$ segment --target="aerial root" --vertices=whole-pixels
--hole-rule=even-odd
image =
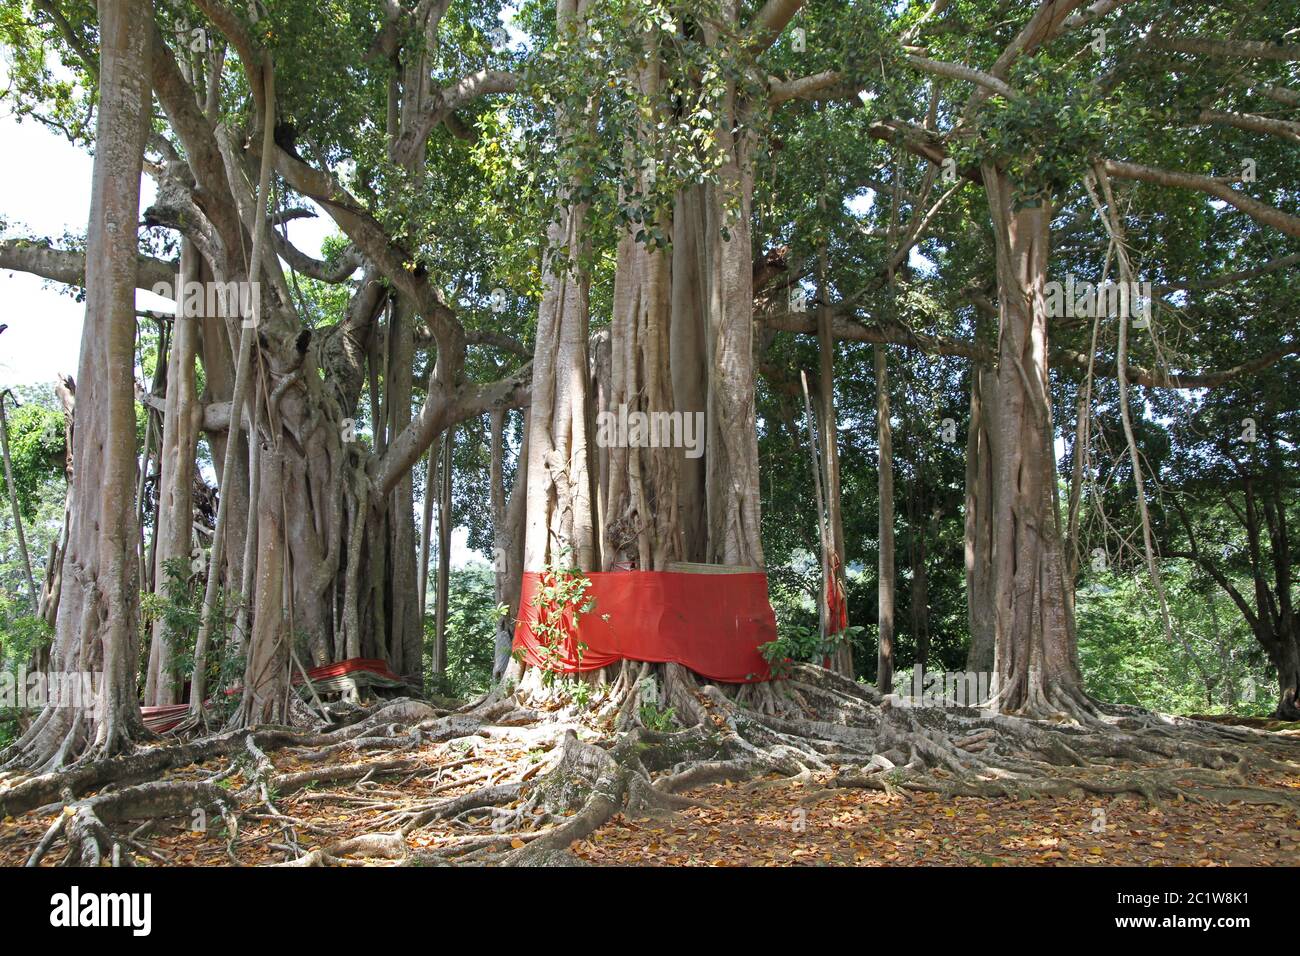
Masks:
[[[470,793],[429,803],[420,808],[395,811],[381,818],[384,822],[397,824],[404,835],[408,835],[439,819],[456,817],[468,811],[491,807],[512,802],[519,797],[522,785],[518,783],[510,783],[482,787]]]
[[[1157,768],[1140,768],[1129,770],[1116,770],[1093,776],[1032,777],[1019,774],[982,779],[966,775],[956,778],[941,779],[932,774],[911,771],[841,772],[832,781],[832,786],[883,790],[907,790],[979,798],[1008,798],[1020,800],[1039,798],[1074,797],[1087,793],[1106,795],[1137,794],[1154,807],[1169,799],[1226,804],[1236,802],[1259,805],[1274,805],[1300,812],[1300,798],[1285,791],[1249,786],[1235,782],[1231,775],[1209,770]]]
[[[1161,724],[1159,733],[1121,731],[1102,717],[1084,726],[967,711],[900,707],[826,671],[816,669],[790,680],[806,703],[816,699],[822,705],[812,717],[793,717],[757,712],[709,685],[695,691],[703,727],[716,737],[721,752],[710,757],[695,754],[652,782],[653,790],[674,794],[714,783],[773,777],[750,785],[750,792],[770,787],[806,785],[827,763],[820,759],[833,753],[839,766],[832,787],[868,787],[887,791],[918,790],[961,796],[1017,798],[1135,794],[1154,804],[1163,799],[1269,804],[1300,811],[1300,794],[1250,785],[1244,777],[1248,769],[1295,769],[1295,762],[1273,759],[1286,748],[1267,738],[1257,750],[1228,750],[1226,736]],[[848,714],[866,713],[870,719],[859,725]]]
[[[225,816],[236,804],[235,798],[224,789],[205,782],[179,781],[155,781],[108,792],[84,800],[66,803],[28,860],[26,866],[37,866],[63,835],[71,850],[64,862],[84,866],[99,866],[107,853],[114,865],[131,865],[129,856],[123,856],[123,847],[138,848],[139,844],[130,837],[113,836],[108,824],[182,816],[190,819],[200,810],[206,815]]]
[[[326,847],[313,849],[298,858],[276,865],[284,867],[311,867],[345,865],[343,858],[351,855],[400,861],[406,858],[408,851],[404,835],[400,833],[370,833],[336,842]]]
[[[359,788],[377,777],[442,772],[443,766],[430,768],[416,757],[328,765],[290,773],[278,773],[268,753],[296,747],[295,756],[316,763],[344,752],[412,748],[425,741],[451,739],[481,728],[479,719],[460,715],[437,716],[433,709],[417,701],[398,700],[347,726],[328,733],[305,733],[277,727],[226,732],[212,737],[84,763],[68,770],[14,781],[0,793],[0,815],[17,815],[35,809],[59,812],[29,858],[28,865],[37,866],[63,838],[72,849],[66,861],[88,865],[131,865],[131,851],[160,859],[133,836],[114,835],[112,824],[169,817],[193,817],[213,811],[225,818],[229,835],[226,852],[234,859],[232,846],[240,812],[279,823],[289,850],[306,855],[299,846],[297,830],[305,825],[281,813],[272,800],[320,783],[355,783]],[[198,781],[140,781],[175,768],[225,757],[230,764]],[[247,781],[235,794],[218,785],[242,771]],[[314,863],[348,854],[326,847],[312,858]],[[100,788],[97,796],[79,799],[80,794]],[[509,704],[499,712],[506,714],[519,710]]]
[[[566,736],[562,757],[540,784],[568,792],[553,809],[556,815],[572,814],[559,826],[500,857],[484,846],[474,858],[528,866],[574,861],[566,849],[621,812],[627,815],[672,813],[659,799],[716,783],[750,781],[748,792],[783,786],[806,786],[833,763],[839,767],[827,788],[813,790],[804,800],[826,800],[837,788],[864,787],[892,793],[926,791],[958,796],[1019,799],[1133,793],[1155,804],[1164,799],[1259,802],[1300,810],[1300,797],[1246,784],[1242,771],[1260,763],[1257,755],[1235,754],[1195,733],[1186,737],[1165,727],[1156,735],[1120,730],[1103,716],[1082,724],[1032,720],[977,711],[903,706],[821,669],[802,669],[771,693],[778,699],[798,701],[798,708],[746,705],[758,703],[752,691],[729,695],[713,685],[678,685],[693,698],[678,710],[698,715],[697,722],[674,735],[659,735],[637,728],[605,749]],[[680,738],[681,748],[673,755],[673,737]]]
[[[609,693],[576,718],[567,705],[544,715],[502,692],[451,714],[414,701],[394,701],[329,732],[308,734],[281,728],[241,731],[87,764],[59,774],[0,779],[0,813],[16,814],[49,804],[59,813],[28,860],[35,866],[62,840],[69,844],[68,861],[130,865],[134,855],[157,856],[138,842],[143,826],[128,836],[115,832],[115,824],[185,815],[202,805],[226,817],[230,858],[240,815],[279,826],[290,866],[348,865],[360,857],[406,865],[487,864],[546,865],[579,862],[568,849],[616,817],[660,819],[705,803],[684,794],[720,782],[745,783],[750,794],[778,787],[808,787],[804,805],[850,788],[1015,799],[1137,794],[1152,803],[1173,799],[1277,805],[1300,813],[1300,796],[1252,784],[1252,771],[1295,770],[1294,745],[1268,735],[1221,731],[1204,723],[1100,709],[1088,723],[1036,720],[959,708],[914,707],[819,668],[800,665],[762,690],[709,686],[678,665],[660,665],[661,697],[683,727],[669,731],[640,727],[638,686],[650,668],[622,667]],[[329,835],[322,827],[284,815],[271,801],[321,783],[340,789],[304,796],[370,807],[375,832],[304,846],[298,834]],[[479,772],[449,773],[479,759],[493,739],[546,754],[521,770],[487,765]],[[392,801],[377,779],[437,775],[415,804]],[[196,782],[140,783],[141,778],[216,758],[227,766]],[[427,743],[455,740],[462,753],[435,766],[411,753]],[[286,749],[311,769],[279,772],[270,756]],[[413,835],[438,824],[430,846],[414,847]],[[236,794],[216,785],[239,772],[245,778]],[[118,787],[85,799],[79,795],[109,784]]]

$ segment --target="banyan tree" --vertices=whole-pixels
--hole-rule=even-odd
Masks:
[[[1153,368],[1132,363],[1129,315],[1063,323],[1048,302],[1057,262],[1133,279],[1127,220],[1189,218],[1213,234],[1227,215],[1252,243],[1300,236],[1293,185],[1264,187],[1173,165],[1222,163],[1232,148],[1211,137],[1189,158],[1113,119],[1152,89],[1178,88],[1183,57],[1236,76],[1223,62],[1294,63],[1295,47],[1170,34],[1160,4],[1050,0],[996,17],[943,2],[825,9],[793,0],[564,0],[516,11],[515,36],[501,36],[499,11],[441,1],[263,3],[36,3],[28,41],[68,63],[96,120],[94,190],[86,244],[5,239],[0,264],[86,290],[86,321],[71,413],[72,469],[65,530],[47,571],[44,604],[56,625],[50,668],[102,673],[95,707],[43,710],[0,763],[29,771],[87,767],[82,785],[147,736],[139,705],[185,712],[176,733],[324,724],[329,710],[295,690],[303,677],[334,665],[371,667],[401,698],[356,725],[373,747],[394,746],[399,724],[447,741],[487,727],[550,726],[559,756],[544,774],[472,792],[456,814],[487,807],[508,831],[545,816],[555,827],[510,850],[518,862],[542,862],[620,811],[680,807],[677,792],[707,781],[834,771],[842,786],[940,788],[973,796],[1064,791],[1083,784],[1043,772],[1129,759],[1104,791],[1179,792],[1177,777],[1145,765],[1176,757],[1230,796],[1252,760],[1203,727],[1170,744],[1163,717],[1101,705],[1086,693],[1076,647],[1075,594],[1097,382],[1112,388],[1139,517],[1132,531],[1172,640],[1131,389],[1213,389],[1290,357],[1293,344],[1205,372],[1161,352],[1162,304],[1153,303]],[[895,354],[961,360],[965,456],[962,520],[971,668],[995,674],[982,708],[931,708],[893,693]],[[486,488],[476,488],[494,548],[494,585],[516,658],[486,696],[450,712],[417,700],[444,666],[454,477],[484,429]],[[811,467],[820,658],[792,662],[759,647],[777,635],[765,577],[760,440],[787,433]],[[879,691],[844,639],[846,568],[870,563],[847,547],[839,460],[843,420],[871,435],[877,507]],[[1167,120],[1294,141],[1295,125],[1212,100],[1193,112],[1171,110]],[[1288,609],[1253,620],[1293,711],[1300,663]],[[846,363],[841,348],[872,345],[871,400],[842,412]],[[268,748],[298,745],[291,729],[195,743],[208,758],[245,745],[262,775]],[[191,647],[161,615],[143,627],[140,607],[174,601],[178,585],[197,609]],[[1072,482],[1061,501],[1056,445],[1063,381],[1074,404]],[[127,776],[140,780],[197,751],[161,748],[134,754]],[[0,793],[0,813],[39,806],[53,783],[37,780]],[[439,538],[433,654],[425,645],[434,502]],[[314,217],[332,226],[319,258],[294,243],[297,226]],[[133,380],[141,329],[149,330],[151,382]],[[401,837],[447,811],[440,803],[401,820]],[[924,547],[912,560],[913,600],[926,602]],[[25,65],[34,100],[54,96],[33,59]],[[170,298],[172,310],[137,308],[136,289]],[[802,207],[782,193],[782,178],[807,186]],[[911,262],[925,242],[937,281]],[[843,212],[870,191],[870,218]],[[93,857],[103,829],[77,831]],[[137,224],[142,173],[153,192]],[[1111,45],[1086,45],[1100,23]],[[759,416],[764,389],[779,414]]]

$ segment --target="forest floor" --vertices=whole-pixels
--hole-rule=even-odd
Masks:
[[[1300,851],[1300,823],[1292,810],[1277,806],[1211,803],[1188,799],[1153,804],[1138,796],[1016,799],[955,797],[934,793],[833,788],[825,772],[799,782],[776,779],[709,785],[683,793],[700,802],[666,819],[634,820],[621,814],[570,849],[577,859],[596,865],[717,866],[1174,865],[1199,866],[1290,865]],[[528,832],[494,833],[491,812],[470,810],[451,819],[437,819],[400,837],[400,822],[432,804],[491,785],[535,778],[559,739],[530,727],[484,727],[474,734],[442,742],[416,742],[399,750],[331,753],[327,760],[289,748],[267,753],[282,788],[270,790],[271,806],[241,813],[233,841],[220,817],[208,822],[175,818],[133,830],[136,865],[266,865],[305,859],[311,850],[369,834],[391,834],[404,851],[350,852],[345,865],[390,865],[395,854],[418,860],[423,850],[445,855],[462,843],[469,849],[497,839],[519,848],[534,835]],[[63,809],[55,804],[0,822],[0,866],[21,866]],[[163,779],[176,781],[208,779],[229,760],[171,770]],[[1252,776],[1250,784],[1300,790],[1300,777],[1275,774]],[[246,784],[247,767],[220,783],[233,792]],[[57,865],[63,852],[47,854],[41,865]],[[1285,726],[1280,735],[1300,741],[1300,731]]]

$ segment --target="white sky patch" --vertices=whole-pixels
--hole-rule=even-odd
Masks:
[[[864,217],[874,205],[876,197],[876,190],[864,189],[845,199],[844,205],[847,212],[856,217]]]
[[[518,52],[529,48],[528,36],[515,26],[515,18],[518,12],[518,7],[514,4],[506,4],[498,14],[498,18],[505,32],[508,42],[507,49]]]
[[[6,238],[21,235],[58,239],[66,233],[84,237],[89,216],[93,157],[31,118],[20,123],[7,111],[0,111],[0,137],[7,148],[0,150],[0,214],[10,225]],[[0,300],[8,327],[0,339],[0,388],[18,385],[52,385],[57,374],[77,375],[85,308],[58,285],[25,273],[0,270]],[[324,239],[339,232],[331,219],[317,208],[317,217],[294,220],[287,225],[290,240],[303,252],[319,259]],[[451,562],[454,568],[490,561],[490,557],[468,548],[468,529],[456,527],[452,535]],[[173,302],[142,289],[136,293],[138,309],[173,312]],[[153,202],[156,190],[151,179],[142,176],[141,211]],[[214,484],[216,477],[206,466],[204,478]],[[312,205],[309,201],[298,199],[299,205]]]
[[[914,246],[909,251],[909,256],[908,260],[909,266],[922,275],[931,276],[936,276],[938,271],[936,263],[919,251],[918,247]]]
[[[340,234],[333,220],[315,203],[302,197],[294,197],[294,208],[310,208],[316,212],[315,218],[301,218],[290,221],[287,225],[288,240],[302,252],[315,258],[322,258],[322,249],[325,240]]]
[[[83,237],[87,226],[93,161],[89,155],[34,120],[18,122],[8,110],[0,112],[0,134],[7,148],[0,152],[0,214],[9,224],[8,237],[23,235],[57,238],[66,232]],[[0,340],[0,380],[4,385],[52,383],[57,373],[76,375],[84,307],[58,287],[32,275],[5,270],[0,276],[7,330]]]

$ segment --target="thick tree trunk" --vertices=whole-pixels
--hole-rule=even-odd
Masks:
[[[640,413],[653,416],[671,412],[674,406],[670,366],[671,263],[667,254],[636,241],[630,228],[619,238],[610,339],[610,387],[602,410],[614,420]],[[642,570],[662,569],[668,562],[684,559],[685,543],[679,518],[678,476],[680,464],[686,457],[684,448],[613,443],[603,454],[607,456],[607,486],[602,496],[605,570],[620,562],[630,562]]]
[[[672,239],[672,255],[636,240],[640,225],[625,229],[619,240],[612,319],[607,339],[600,340],[595,364],[601,416],[607,422],[627,416],[680,416],[678,447],[652,447],[650,441],[605,442],[597,456],[604,569],[620,564],[655,570],[680,559],[761,568],[757,442],[754,404],[752,247],[750,229],[753,136],[745,123],[748,106],[739,100],[733,86],[724,97],[716,132],[723,160],[714,181],[677,190],[671,209],[654,210],[654,225]],[[638,180],[641,195],[652,195],[648,158],[658,162],[656,123],[649,121],[625,139],[626,171]],[[637,76],[642,92],[653,100],[662,78],[653,57]],[[705,42],[721,42],[715,26],[704,27]],[[737,20],[734,4],[723,10],[723,19]],[[703,416],[703,435],[696,425]]]
[[[718,128],[718,143],[726,158],[718,173],[718,182],[705,187],[703,260],[705,264],[706,349],[709,365],[707,402],[706,505],[709,534],[709,560],[720,564],[764,567],[760,531],[760,500],[753,350],[753,259],[751,233],[753,179],[752,158],[753,134],[744,122],[746,108],[739,102],[733,83]],[[735,0],[725,0],[722,11],[725,20],[737,21]]]
[[[533,375],[528,471],[529,495],[524,569],[533,571],[561,562],[584,568],[598,567],[592,504],[591,456],[587,411],[588,395],[587,350],[588,300],[586,276],[575,272],[548,269],[540,312]],[[582,245],[581,209],[571,208],[563,214],[564,223],[552,225],[548,245],[553,249]]]
[[[623,561],[650,570],[680,559],[761,569],[760,507],[753,348],[752,131],[732,83],[718,112],[716,139],[723,160],[713,181],[677,191],[671,215],[664,209],[655,225],[672,235],[673,255],[639,244],[631,231],[620,236],[612,320],[608,334],[597,338],[594,364],[587,357],[587,275],[575,270],[558,271],[547,256],[534,359],[529,438],[527,525],[524,570],[537,571],[558,563],[583,569],[609,568]],[[650,440],[601,440],[597,450],[588,441],[600,410],[606,430],[612,416],[680,413],[683,448],[654,448]],[[564,205],[547,238],[551,248],[567,247],[571,258],[585,259],[584,206]],[[644,152],[655,158],[654,135],[648,127],[631,134],[629,156],[646,186]],[[562,3],[558,15],[561,29],[582,10]],[[738,5],[728,2],[720,13],[723,22],[738,23]],[[706,43],[721,42],[717,24],[701,26]],[[651,67],[640,76],[644,90],[658,82]],[[696,424],[701,413],[705,424],[702,442]]]
[[[255,611],[247,651],[241,705],[233,724],[237,726],[288,722],[288,680],[289,654],[294,635],[286,625],[284,610],[290,604],[286,578],[286,545],[282,497],[284,489],[284,456],[270,441],[263,441],[259,450],[259,485],[257,491],[257,555],[253,599]]]
[[[586,570],[600,568],[593,503],[593,443],[589,435],[590,391],[588,360],[589,278],[582,264],[590,244],[586,224],[587,203],[559,201],[555,220],[549,225],[543,264],[543,287],[534,352],[529,432],[528,485],[524,570],[535,571],[561,564]],[[556,12],[557,30],[582,29],[586,0],[560,0]],[[568,136],[580,117],[560,117],[561,136]]]
[[[153,559],[154,594],[165,597],[168,586],[167,563],[176,560],[190,561],[192,545],[194,460],[201,410],[197,400],[195,367],[201,317],[186,311],[186,297],[179,293],[190,282],[199,282],[199,253],[188,240],[182,246],[176,314],[166,377],[167,387],[160,454],[160,473]],[[177,704],[179,686],[172,643],[163,619],[153,624],[144,700],[148,707]]]
[[[894,664],[895,563],[892,432],[890,414],[887,356],[884,345],[878,343],[874,348],[877,400],[879,521],[878,528],[878,634],[877,689],[882,693],[892,693]]]
[[[74,449],[74,490],[51,668],[66,675],[95,674],[99,679],[93,707],[49,704],[15,746],[0,757],[5,761],[44,770],[55,769],[77,759],[119,753],[144,734],[137,698],[139,603],[136,554],[137,542],[135,408],[133,383],[138,220],[142,158],[151,109],[149,70],[152,11],[144,0],[121,0],[100,4],[100,93],[86,258],[86,309],[78,376],[78,402]]]
[[[991,444],[997,430],[990,413],[996,409],[996,375],[990,370],[976,364],[970,371],[971,389],[966,458],[964,533],[965,573],[970,641],[966,666],[969,672],[991,673],[994,665],[993,573],[994,526],[992,519],[994,470],[996,458]]]
[[[1047,320],[1044,291],[1049,252],[1050,210],[1044,205],[1017,205],[1008,176],[992,166],[984,167],[984,178],[994,226],[999,296],[999,338],[993,511],[995,674],[993,706],[1003,712],[1045,717],[1063,714],[1082,717],[1094,710],[1083,690],[1077,657],[1074,622],[1065,582],[1065,565],[1058,524],[1051,402],[1047,360]]]
[[[837,420],[834,396],[834,377],[835,343],[831,326],[830,291],[828,287],[828,253],[823,245],[819,265],[819,283],[818,336],[820,367],[820,380],[822,459],[824,464],[826,505],[830,549],[833,556],[829,569],[830,586],[841,594],[846,594],[845,549],[841,504],[841,491]],[[847,640],[841,643],[832,658],[832,667],[840,674],[851,679],[854,675],[852,648]]]
[[[274,417],[285,434],[305,436],[301,450],[294,441],[281,441],[284,471],[283,518],[287,533],[293,631],[307,641],[303,658],[319,665],[332,660],[336,639],[335,607],[341,555],[344,551],[344,511],[349,458],[341,440],[334,409],[315,392],[317,377],[311,352],[300,357],[298,367],[276,371],[277,362],[267,361],[267,368],[278,385],[272,390]],[[309,384],[306,390],[295,387],[296,381]]]
[[[439,541],[438,554],[435,623],[434,674],[444,674],[447,664],[447,637],[446,632],[449,605],[450,563],[453,522],[452,508],[454,429],[448,428],[443,437],[442,447],[443,451],[438,506],[438,533]]]
[[[684,418],[706,413],[709,373],[706,352],[704,245],[704,187],[692,186],[678,192],[674,198],[669,347],[671,384],[674,407]],[[694,562],[707,561],[708,551],[706,484],[708,445],[703,456],[682,458],[678,479],[678,515],[684,547],[682,559]]]
[[[423,678],[423,647],[422,608],[417,607],[417,561],[414,520],[413,485],[410,471],[406,471],[390,496],[387,518],[390,529],[389,558],[390,567],[389,616],[390,629],[388,658],[394,671],[419,685]],[[408,302],[400,299],[393,313],[386,386],[390,435],[396,437],[411,421],[412,393],[412,369],[414,362],[414,314]]]
[[[490,490],[493,516],[495,597],[498,604],[508,608],[507,621],[513,621],[519,613],[523,551],[524,507],[526,499],[528,444],[526,418],[513,482],[508,495],[503,476],[506,410],[498,409],[491,413],[491,426]]]
[[[1279,688],[1278,704],[1273,715],[1279,719],[1291,721],[1300,720],[1300,647],[1294,634],[1284,634],[1275,642],[1269,656],[1278,672]]]
[[[618,241],[609,342],[608,387],[598,380],[601,410],[608,421],[634,420],[642,415],[666,421],[675,406],[671,368],[677,360],[700,363],[699,354],[687,357],[672,352],[673,264],[669,253],[636,238],[652,224],[670,237],[674,231],[670,210],[646,209],[647,217],[624,228]],[[601,450],[601,529],[604,540],[603,565],[606,570],[621,563],[645,570],[662,569],[669,562],[683,560],[687,546],[679,514],[679,478],[687,453],[682,442],[606,441]],[[651,197],[657,169],[661,162],[653,118],[629,133],[624,143],[624,173],[637,183],[636,193]],[[656,102],[660,85],[660,62],[653,51],[636,77],[642,95]],[[683,440],[691,420],[683,420],[680,434],[655,437]],[[604,370],[603,353],[597,360],[598,377]]]

